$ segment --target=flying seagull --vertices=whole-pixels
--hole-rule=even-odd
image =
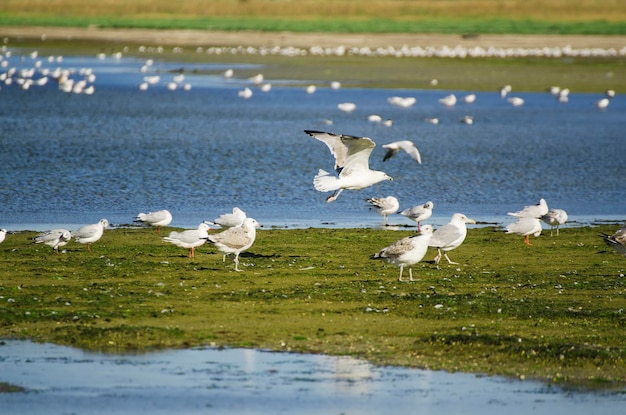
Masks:
[[[314,188],[321,192],[334,192],[325,200],[329,202],[334,201],[344,189],[357,190],[365,188],[385,180],[393,180],[386,173],[369,169],[369,157],[376,144],[369,137],[359,137],[318,131],[304,130],[305,133],[323,142],[327,145],[335,159],[335,170],[337,176],[320,169],[314,179]]]
[[[417,148],[414,143],[408,140],[404,140],[400,141],[394,142],[382,145],[382,147],[388,149],[383,159],[383,162],[391,158],[401,150],[405,151],[409,156],[419,164],[421,164],[421,156]]]
[[[422,260],[426,253],[429,245],[429,241],[433,233],[433,229],[431,225],[424,225],[420,234],[404,238],[395,242],[372,256],[371,259],[384,259],[391,263],[400,267],[399,281],[402,281],[403,268],[409,265],[409,281],[413,281],[411,266]]]

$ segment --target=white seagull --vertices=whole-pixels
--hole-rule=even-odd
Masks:
[[[422,205],[418,205],[411,208],[406,209],[400,212],[399,214],[417,222],[418,231],[422,230],[421,229],[421,222],[431,217],[434,206],[433,201],[428,201]]]
[[[90,245],[95,242],[99,240],[102,236],[104,232],[109,225],[108,220],[103,218],[98,223],[84,226],[73,232],[71,232],[71,236],[74,237],[75,241],[87,245],[87,250],[90,251]]]
[[[449,264],[458,264],[449,259],[447,252],[456,248],[462,244],[466,237],[467,233],[466,223],[470,223],[474,224],[475,220],[467,218],[464,214],[458,213],[453,214],[449,223],[438,229],[434,232],[428,245],[438,249],[438,254],[434,259],[436,264],[438,264],[442,255],[442,251]]]
[[[522,106],[524,103],[524,99],[520,97],[511,97],[507,99],[507,102],[516,107],[518,106]]]
[[[556,228],[556,233],[559,237],[559,226],[565,224],[568,219],[568,215],[566,211],[562,209],[550,209],[547,214],[543,215],[540,219],[547,224],[551,226],[551,237],[553,234],[553,229]]]
[[[34,241],[36,243],[43,243],[49,246],[59,255],[59,247],[67,245],[70,240],[72,236],[71,231],[64,229],[55,229],[47,231],[38,234]]]
[[[400,267],[399,281],[402,281],[403,270],[405,266],[409,266],[409,281],[413,281],[411,266],[417,263],[423,259],[427,251],[429,245],[429,241],[433,234],[433,229],[431,225],[425,225],[419,235],[407,237],[397,241],[373,255],[371,259],[384,259],[388,262]]]
[[[219,251],[226,255],[233,253],[235,254],[234,262],[235,264],[235,271],[241,271],[238,267],[240,253],[250,248],[254,242],[256,237],[256,228],[261,226],[254,218],[246,218],[242,224],[242,225],[230,228],[220,233],[210,235],[205,239],[214,244]]]
[[[538,219],[547,214],[549,210],[545,199],[541,198],[537,205],[533,205],[525,206],[522,210],[515,212],[508,212],[507,215],[508,215],[520,218],[536,218]]]
[[[7,230],[5,229],[0,229],[0,243],[2,243],[5,239],[6,238]]]
[[[349,102],[343,102],[345,103],[341,103],[337,104],[337,108],[341,110],[341,111],[348,112],[348,113],[354,111],[356,108],[356,104]]]
[[[145,213],[140,213],[135,217],[134,221],[143,223],[149,226],[156,227],[157,233],[160,233],[160,228],[168,225],[172,222],[172,217],[171,213],[167,210],[160,210],[160,211]]]
[[[609,98],[603,98],[599,100],[595,103],[595,104],[597,108],[603,110],[607,108],[609,106],[610,100]]]
[[[415,104],[416,102],[416,98],[412,97],[401,97],[395,96],[387,99],[388,102],[392,105],[403,108],[407,108]]]
[[[445,96],[445,97],[438,100],[439,102],[440,103],[449,108],[453,106],[457,103],[457,99],[455,95],[453,94],[452,94]]]
[[[476,94],[469,94],[463,97],[463,101],[468,104],[474,103],[476,99]]]
[[[517,221],[506,226],[506,234],[515,233],[524,236],[524,243],[530,246],[531,244],[529,238],[531,234],[537,237],[541,234],[542,228],[539,218],[527,217],[520,217]]]
[[[398,141],[387,144],[382,145],[382,147],[388,149],[383,159],[383,162],[391,158],[401,150],[405,151],[409,156],[419,164],[421,164],[421,156],[417,148],[414,143],[408,140],[401,140],[403,141]]]
[[[314,188],[321,192],[334,191],[325,201],[330,202],[335,200],[344,189],[357,190],[365,188],[385,180],[394,180],[384,172],[369,170],[369,157],[376,144],[369,137],[358,137],[318,131],[305,130],[305,133],[325,143],[328,147],[335,159],[335,170],[338,176],[320,169],[314,179]]]
[[[365,200],[372,205],[380,215],[382,215],[384,219],[384,224],[387,225],[388,221],[387,217],[390,214],[396,213],[399,208],[399,202],[397,198],[393,196],[388,196],[384,198],[370,198]]]
[[[246,213],[238,207],[234,207],[232,210],[232,213],[225,213],[221,215],[212,222],[224,228],[229,228],[239,226],[241,226],[246,218]]]
[[[195,248],[205,244],[208,237],[208,232],[210,229],[209,225],[205,223],[200,223],[197,229],[184,230],[183,232],[178,232],[174,231],[170,232],[169,236],[162,239],[165,241],[180,247],[188,249],[188,254],[189,258],[195,258]]]

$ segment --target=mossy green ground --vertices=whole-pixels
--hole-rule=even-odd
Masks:
[[[62,255],[56,256],[49,247],[32,243],[35,232],[10,233],[0,247],[0,338],[27,338],[92,349],[119,352],[204,345],[248,347],[356,356],[376,363],[510,376],[587,387],[623,387],[626,382],[626,276],[626,259],[604,245],[598,232],[612,233],[618,226],[604,225],[597,227],[566,228],[552,238],[547,230],[528,247],[519,238],[492,227],[470,229],[465,243],[449,255],[460,265],[434,264],[435,251],[429,251],[425,260],[413,267],[415,282],[398,282],[398,268],[368,257],[392,242],[410,234],[412,230],[350,229],[327,229],[259,230],[256,243],[241,259],[243,272],[235,272],[231,258],[222,263],[222,255],[209,245],[198,248],[195,260],[189,259],[185,250],[163,242],[154,229],[120,228],[110,230],[87,252],[84,246],[71,241]]]

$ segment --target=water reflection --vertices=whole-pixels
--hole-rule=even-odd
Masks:
[[[65,347],[21,341],[5,341],[0,347],[0,381],[23,387],[24,391],[12,393],[0,393],[0,406],[6,414],[134,414],[148,412],[155,414],[263,414],[286,413],[311,414],[377,414],[393,412],[398,414],[429,413],[468,414],[474,413],[487,414],[563,414],[618,413],[626,402],[626,396],[619,394],[568,393],[557,388],[527,381],[511,381],[500,378],[375,366],[354,358],[275,353],[244,349],[215,350],[203,348],[167,351],[135,355],[116,355],[93,353]]]

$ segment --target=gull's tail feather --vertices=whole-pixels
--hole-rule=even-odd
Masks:
[[[339,180],[332,174],[320,169],[315,177],[313,181],[315,189],[321,192],[335,191],[335,190],[339,189]]]

